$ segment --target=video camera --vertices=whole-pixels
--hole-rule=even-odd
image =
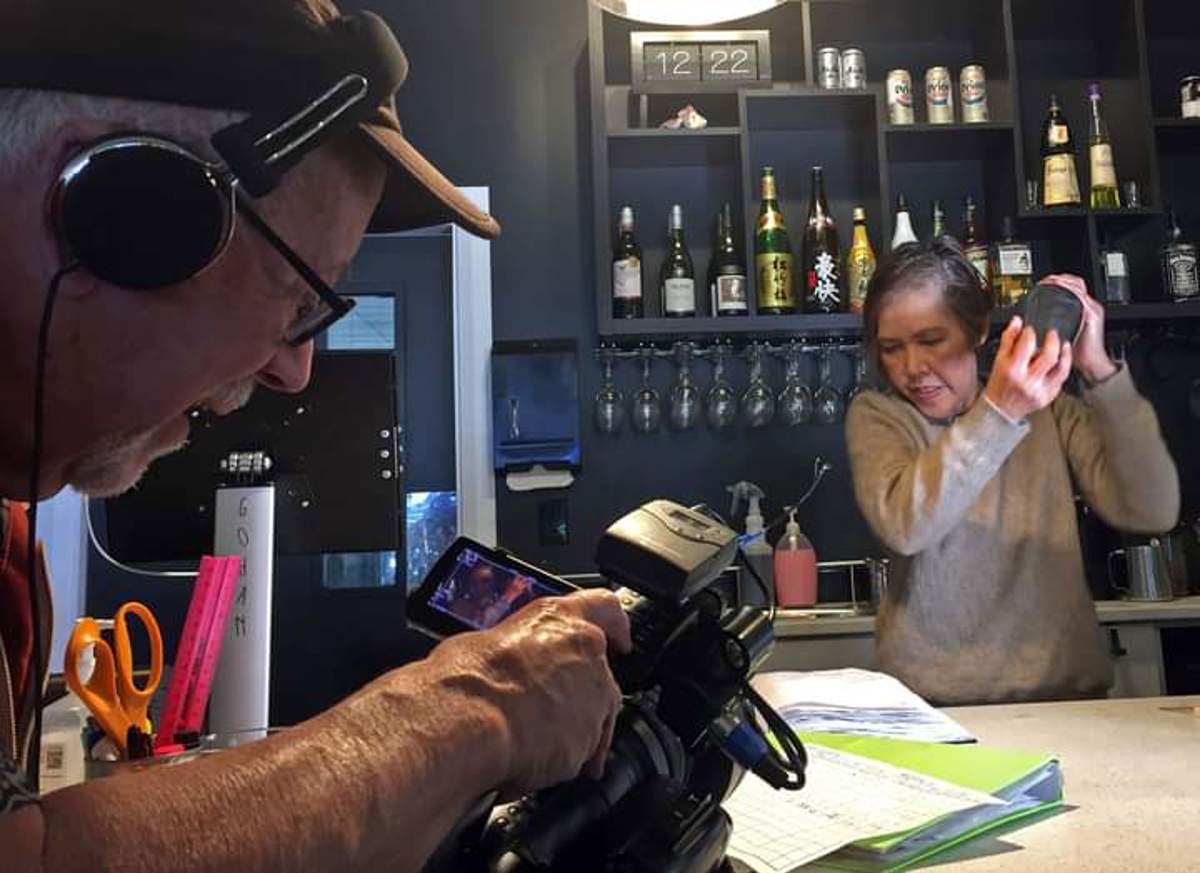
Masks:
[[[445,842],[426,870],[501,873],[532,871],[709,873],[722,867],[731,829],[729,817],[719,806],[749,769],[777,788],[797,790],[804,785],[805,753],[785,721],[750,687],[749,679],[774,647],[771,618],[764,610],[735,603],[714,582],[738,555],[738,534],[710,516],[665,500],[655,500],[619,519],[602,536],[595,559],[603,576],[614,583],[631,625],[633,651],[613,659],[611,667],[625,697],[601,780],[579,778],[494,808],[494,793]],[[536,597],[567,593],[577,587],[503,552],[460,538],[442,557],[409,601],[410,622],[438,638],[466,630],[488,628]],[[763,737],[762,724],[769,728],[782,754]]]

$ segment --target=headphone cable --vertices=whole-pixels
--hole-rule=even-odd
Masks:
[[[35,356],[35,369],[33,427],[27,519],[28,523],[27,564],[33,643],[31,671],[26,678],[27,685],[26,694],[33,693],[35,700],[33,727],[26,746],[31,752],[26,756],[29,766],[27,775],[34,794],[40,794],[39,780],[42,722],[42,677],[47,665],[43,656],[42,618],[39,603],[37,529],[40,476],[44,439],[45,383],[49,330],[60,283],[65,276],[80,266],[77,261],[72,261],[59,269],[52,277],[48,286],[37,337]]]

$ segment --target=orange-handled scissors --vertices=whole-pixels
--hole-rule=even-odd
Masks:
[[[148,750],[152,727],[147,716],[149,702],[160,683],[163,663],[163,645],[159,625],[150,609],[139,602],[129,602],[119,608],[113,620],[115,651],[102,636],[102,624],[93,618],[83,618],[76,625],[65,652],[65,669],[68,686],[83,701],[102,728],[126,758],[139,756]],[[132,652],[128,619],[135,615],[146,631],[150,646],[150,676],[142,687],[135,685]],[[80,681],[78,660],[88,645],[93,647],[95,666],[86,683]]]

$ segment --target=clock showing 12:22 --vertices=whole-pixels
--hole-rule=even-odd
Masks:
[[[696,90],[701,91],[736,89],[748,85],[769,85],[771,80],[769,38],[768,31],[669,31],[665,32],[635,32],[631,34],[631,80],[635,93]]]

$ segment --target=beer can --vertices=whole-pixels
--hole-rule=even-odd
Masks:
[[[841,73],[842,87],[849,89],[865,89],[867,76],[865,52],[856,48],[847,48],[841,52]]]
[[[841,51],[835,47],[825,47],[818,50],[817,59],[817,80],[820,88],[828,90],[837,89],[842,86],[841,75]]]
[[[985,71],[981,65],[973,64],[963,68],[960,77],[960,94],[963,122],[970,124],[990,121]]]
[[[892,125],[914,125],[915,117],[912,90],[912,78],[910,72],[901,68],[888,72],[886,83],[889,119]]]
[[[949,69],[942,66],[929,68],[925,76],[925,85],[928,119],[929,124],[952,124],[955,120],[952,82]]]
[[[1200,76],[1188,76],[1182,80],[1181,87],[1182,111],[1182,118],[1200,118]]]

